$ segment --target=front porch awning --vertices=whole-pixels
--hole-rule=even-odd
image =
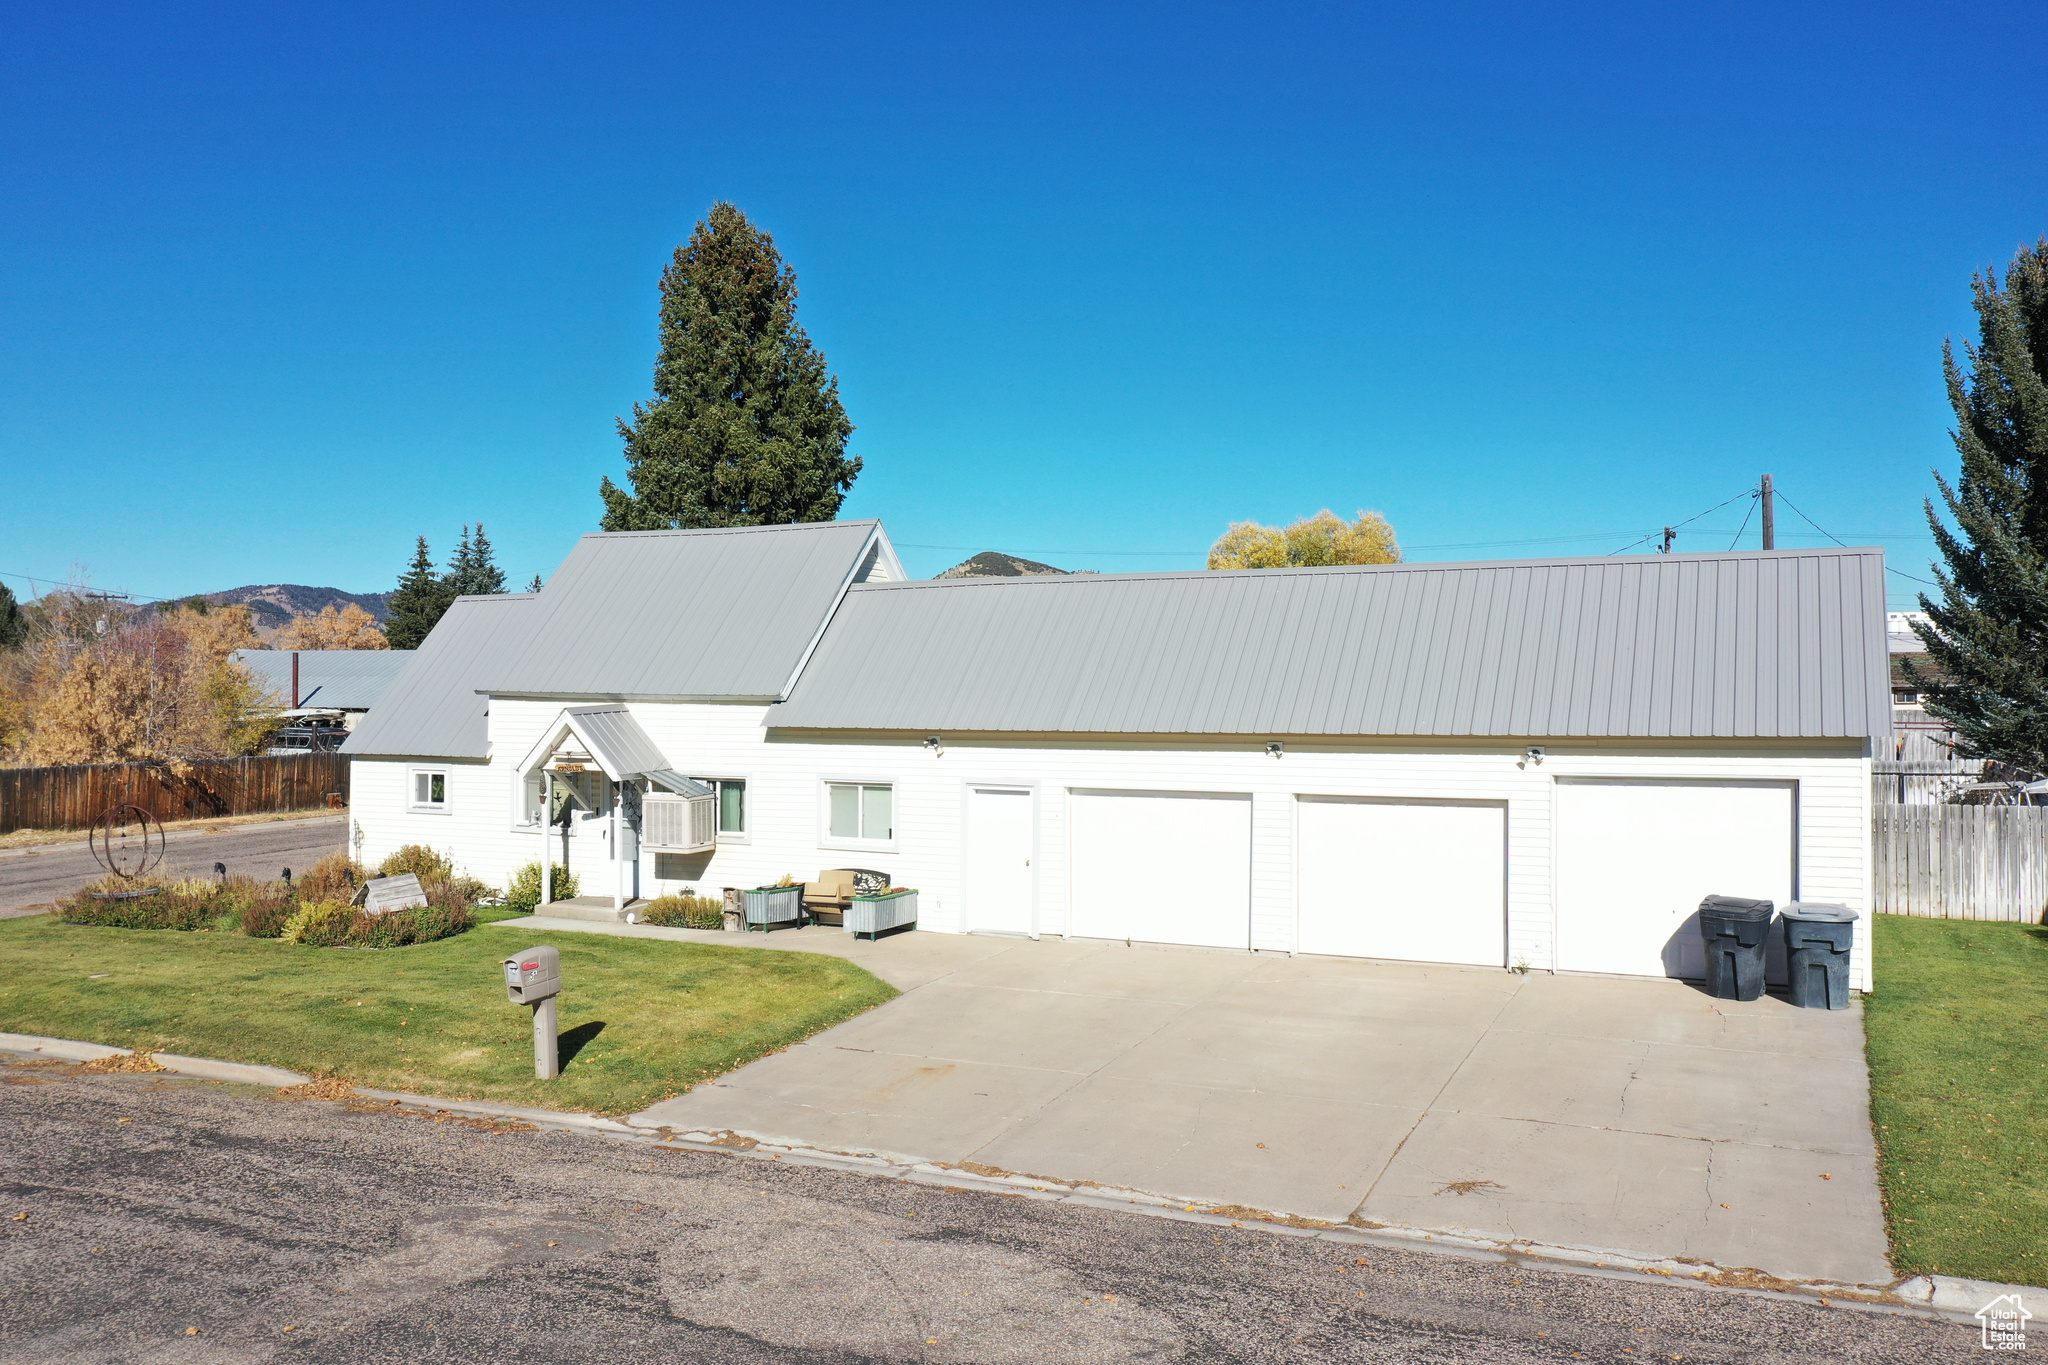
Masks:
[[[528,753],[519,770],[528,775],[547,765],[573,738],[611,781],[622,782],[645,777],[684,796],[711,796],[710,787],[675,773],[669,760],[623,704],[567,707]]]

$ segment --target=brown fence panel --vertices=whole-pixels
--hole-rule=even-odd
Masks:
[[[87,827],[111,805],[138,805],[163,821],[311,809],[347,804],[349,785],[349,758],[335,752],[223,759],[156,761],[120,764],[0,769],[0,834],[19,829],[75,829]]]

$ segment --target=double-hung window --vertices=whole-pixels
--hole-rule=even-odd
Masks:
[[[833,841],[871,843],[893,842],[893,786],[889,784],[861,783],[827,783],[827,835]]]
[[[409,807],[415,811],[445,813],[448,809],[448,776],[445,770],[433,769],[413,769],[410,774]]]

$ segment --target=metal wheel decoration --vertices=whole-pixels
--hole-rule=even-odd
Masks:
[[[125,880],[132,880],[145,874],[161,862],[165,849],[165,836],[161,825],[149,811],[131,804],[111,806],[97,818],[89,833],[89,846],[97,862],[109,872]]]

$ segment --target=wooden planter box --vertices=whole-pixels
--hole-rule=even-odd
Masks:
[[[873,936],[881,932],[916,924],[918,909],[918,892],[913,890],[872,895],[854,895],[844,915],[843,928],[845,932]]]
[[[783,923],[801,923],[803,917],[802,886],[797,886],[750,889],[743,892],[746,924],[750,927],[760,925],[765,931],[772,925]]]

